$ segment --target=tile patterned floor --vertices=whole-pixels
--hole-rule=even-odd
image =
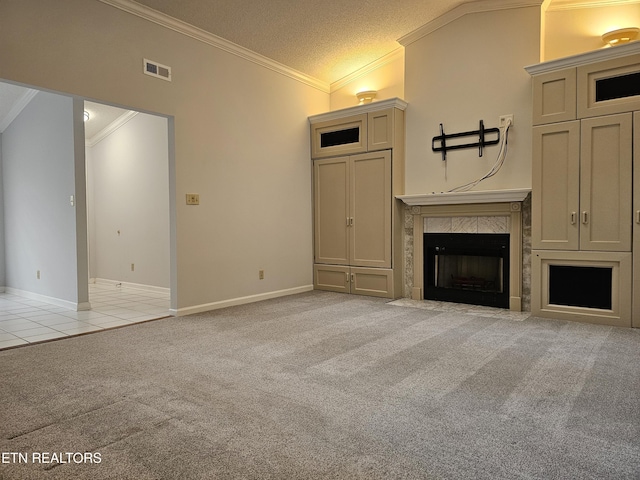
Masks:
[[[159,293],[142,290],[103,284],[89,284],[89,299],[92,307],[91,311],[74,311],[7,293],[0,293],[0,349],[111,328],[169,316],[169,294]]]

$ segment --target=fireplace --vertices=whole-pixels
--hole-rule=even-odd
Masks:
[[[425,233],[423,241],[424,249],[424,299],[480,305],[504,308],[509,308],[509,277],[510,265],[509,234],[477,233]]]
[[[530,195],[530,189],[510,189],[504,190],[455,192],[402,195],[397,197],[406,204],[404,245],[405,261],[405,295],[415,300],[427,299],[427,275],[424,268],[429,268],[429,262],[425,260],[425,234],[471,234],[473,239],[480,239],[485,234],[508,236],[508,246],[504,250],[502,258],[497,260],[502,276],[499,280],[502,284],[501,291],[491,294],[495,296],[503,295],[508,297],[508,305],[501,299],[499,304],[513,311],[528,310],[530,303]],[[470,255],[478,257],[485,257],[488,255]]]

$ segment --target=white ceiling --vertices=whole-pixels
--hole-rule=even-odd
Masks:
[[[136,0],[136,2],[223,38],[324,82],[331,83],[378,59],[400,47],[397,39],[415,30],[468,0],[225,0]]]
[[[85,129],[85,138],[89,141],[119,118],[129,112],[128,110],[97,103],[85,101],[85,109],[89,114],[90,116],[89,120],[84,123]]]
[[[38,91],[15,85],[0,82],[0,134],[6,129]],[[128,110],[93,102],[85,101],[84,106],[85,111],[89,113],[90,119],[84,123],[85,129],[85,139],[90,140],[100,133],[118,119],[129,112]]]

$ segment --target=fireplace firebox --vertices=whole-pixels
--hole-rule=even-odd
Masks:
[[[509,234],[461,233],[424,233],[424,299],[498,307],[509,308],[509,261],[510,257],[509,244]]]

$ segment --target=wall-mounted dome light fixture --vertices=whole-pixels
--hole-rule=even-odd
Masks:
[[[377,91],[373,90],[370,90],[366,91],[362,91],[357,93],[356,96],[357,97],[360,104],[364,104],[371,103],[376,96],[377,92]]]
[[[611,31],[606,33],[602,35],[602,39],[605,44],[611,46],[615,46],[634,41],[638,36],[640,32],[640,28],[636,27],[631,27],[627,28],[623,28]]]

